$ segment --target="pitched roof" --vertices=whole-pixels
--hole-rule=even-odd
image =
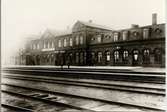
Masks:
[[[70,30],[61,30],[63,31],[59,30],[47,29],[44,33],[42,37],[45,38],[50,38],[60,36],[72,34],[72,30],[68,29]]]
[[[112,28],[102,25],[100,25],[88,22],[81,21],[77,21],[81,23],[81,24],[85,24],[83,25],[88,26],[96,28],[104,29],[108,30],[112,30]]]

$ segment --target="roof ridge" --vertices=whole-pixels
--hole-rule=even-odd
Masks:
[[[84,21],[79,20],[77,21],[87,26],[95,27],[103,29],[112,30],[113,30],[113,29],[109,27],[104,25],[100,25],[95,23],[92,23]]]

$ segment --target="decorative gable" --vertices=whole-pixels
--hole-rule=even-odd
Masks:
[[[76,32],[84,30],[86,27],[85,25],[78,21],[74,24],[74,25],[72,29],[72,32]]]

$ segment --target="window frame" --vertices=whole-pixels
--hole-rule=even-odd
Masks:
[[[69,41],[70,46],[73,46],[73,41],[72,37],[69,39],[70,43]]]
[[[118,41],[119,39],[118,40],[119,36],[119,34],[120,33],[116,32],[114,34],[114,42]]]
[[[59,39],[58,42],[58,46],[59,48],[62,47],[61,43],[61,39]]]

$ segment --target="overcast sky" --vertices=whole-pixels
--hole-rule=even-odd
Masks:
[[[118,29],[129,28],[131,24],[139,24],[140,26],[152,24],[151,18],[152,20],[152,13],[158,13],[158,23],[165,23],[165,0],[2,0],[2,27],[1,25],[2,31],[2,36],[1,40],[2,44],[2,61],[6,60],[10,56],[19,48],[21,48],[23,44],[22,41],[28,37],[32,35],[37,35],[45,31],[47,28],[50,29],[62,30],[67,28],[68,26],[72,27],[74,23],[78,20],[87,21],[91,20],[97,24],[108,26],[114,29]]]

